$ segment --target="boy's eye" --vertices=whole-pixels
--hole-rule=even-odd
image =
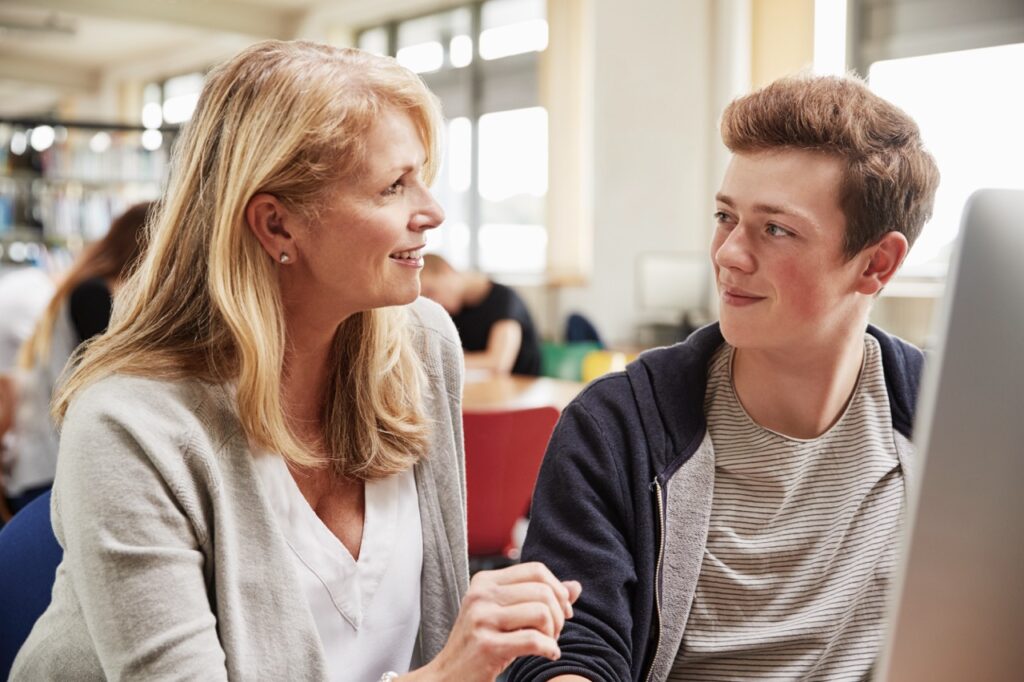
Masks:
[[[777,225],[773,224],[768,224],[766,228],[767,233],[772,236],[790,236],[792,233],[788,230]]]
[[[721,211],[717,211],[713,214],[714,220],[715,218],[716,223],[722,223],[729,222],[730,218],[727,214]]]

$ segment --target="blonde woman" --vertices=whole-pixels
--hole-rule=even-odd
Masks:
[[[115,218],[105,236],[85,249],[56,289],[29,336],[18,352],[17,366],[10,374],[0,375],[0,393],[6,392],[10,398],[0,404],[0,434],[3,438],[2,459],[2,491],[11,510],[15,512],[49,488],[54,478],[58,448],[58,437],[49,414],[49,407],[59,379],[69,359],[79,345],[104,332],[110,320],[113,292],[136,264],[142,251],[145,224],[152,211],[153,203],[135,204]]]
[[[390,59],[308,43],[270,42],[255,45],[212,72],[176,149],[169,188],[153,227],[145,260],[119,296],[111,329],[90,347],[54,404],[64,426],[52,505],[54,530],[65,551],[50,607],[37,623],[13,666],[15,680],[128,678],[343,680],[492,679],[515,655],[559,656],[556,641],[580,585],[560,582],[538,563],[467,577],[460,402],[462,371],[458,340],[444,310],[418,296],[421,247],[444,215],[427,189],[438,166],[439,107],[419,79]]]

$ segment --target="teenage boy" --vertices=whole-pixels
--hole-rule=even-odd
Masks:
[[[523,559],[542,561],[558,576],[579,580],[585,588],[560,638],[561,660],[521,659],[511,670],[510,680],[549,680],[862,679],[869,677],[883,640],[886,596],[892,582],[913,459],[910,437],[922,357],[918,349],[867,324],[871,303],[895,273],[930,214],[939,173],[911,118],[852,78],[785,78],[728,105],[721,124],[722,139],[733,155],[716,198],[711,252],[720,303],[720,322],[698,331],[681,344],[645,353],[625,371],[596,381],[565,410],[552,438],[535,493]]]

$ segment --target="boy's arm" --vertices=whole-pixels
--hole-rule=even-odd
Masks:
[[[594,682],[618,682],[631,679],[633,621],[632,596],[637,577],[631,552],[632,507],[629,502],[623,457],[608,446],[602,427],[578,401],[565,410],[550,441],[534,494],[530,525],[523,551],[523,561],[542,561],[560,580],[580,580],[583,591],[573,608],[574,616],[565,623],[559,642],[561,657],[557,662],[535,657],[520,659],[510,668],[509,682],[578,676]]]

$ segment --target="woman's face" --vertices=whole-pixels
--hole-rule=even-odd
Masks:
[[[379,307],[407,304],[415,300],[420,292],[419,277],[427,231],[443,223],[444,214],[421,177],[425,156],[424,146],[412,119],[405,113],[385,110],[366,137],[366,161],[354,177],[345,179],[328,196],[326,207],[312,221],[302,224],[293,234],[296,250],[295,262],[281,269],[282,291],[286,305],[291,297],[302,297],[306,310],[312,303],[317,315],[325,315],[325,322],[343,319],[353,313]]]

